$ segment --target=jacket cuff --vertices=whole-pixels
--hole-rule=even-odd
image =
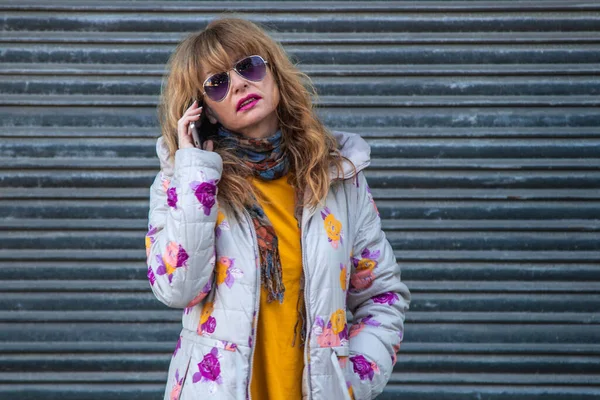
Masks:
[[[211,168],[221,176],[223,164],[221,156],[217,153],[211,151],[207,151],[196,148],[184,148],[176,151],[175,156],[175,163],[174,167],[175,171],[180,170],[183,168],[194,167]]]

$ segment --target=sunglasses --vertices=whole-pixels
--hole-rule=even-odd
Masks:
[[[268,62],[258,55],[253,55],[244,58],[236,62],[232,68],[238,75],[247,80],[257,82],[263,80],[266,75],[266,66]],[[218,102],[222,101],[227,96],[230,85],[229,71],[218,73],[210,76],[203,82],[204,95],[208,96],[212,101]]]

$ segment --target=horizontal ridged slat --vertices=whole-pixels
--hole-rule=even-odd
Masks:
[[[289,53],[300,69],[310,75],[318,92],[317,113],[329,128],[360,133],[371,146],[373,160],[366,172],[386,232],[413,298],[398,362],[381,399],[442,400],[596,399],[600,392],[600,176],[600,1],[336,1],[314,2],[286,1],[103,1],[29,0],[0,3],[0,239],[0,266],[7,277],[0,282],[0,399],[161,399],[169,361],[180,327],[181,312],[159,304],[147,284],[143,238],[147,225],[149,187],[159,168],[154,142],[159,133],[156,109],[165,63],[179,40],[227,10],[264,25]]]

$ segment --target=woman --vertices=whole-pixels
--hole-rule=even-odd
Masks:
[[[183,308],[183,327],[170,363],[165,399],[341,399],[371,399],[382,391],[390,376],[403,335],[403,321],[410,299],[408,288],[403,284],[393,251],[381,230],[380,219],[362,171],[369,163],[369,147],[357,134],[328,133],[313,112],[308,79],[293,66],[282,49],[257,26],[242,19],[220,19],[182,41],[171,56],[160,105],[162,136],[156,144],[162,168],[151,187],[149,222],[147,238],[148,276],[154,295],[168,307]],[[201,131],[214,133],[199,149],[193,145],[192,126],[202,119]],[[346,309],[353,313],[353,325],[347,326]]]

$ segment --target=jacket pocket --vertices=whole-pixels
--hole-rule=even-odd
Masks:
[[[350,396],[343,371],[340,365],[339,357],[346,357],[347,362],[349,354],[349,349],[346,347],[336,347],[331,349],[331,362],[333,366],[334,371],[334,375],[333,380],[337,381],[344,399],[345,400],[352,400]]]
[[[249,348],[244,347],[209,337],[197,336],[192,340],[195,342],[188,374],[186,387],[180,400],[188,400],[208,398],[216,400],[246,400],[246,378],[248,371]]]
[[[184,360],[179,366],[175,366],[174,379],[168,388],[163,399],[168,400],[182,400],[182,394],[183,388],[187,380],[188,372],[191,360],[191,355],[188,355]]]

